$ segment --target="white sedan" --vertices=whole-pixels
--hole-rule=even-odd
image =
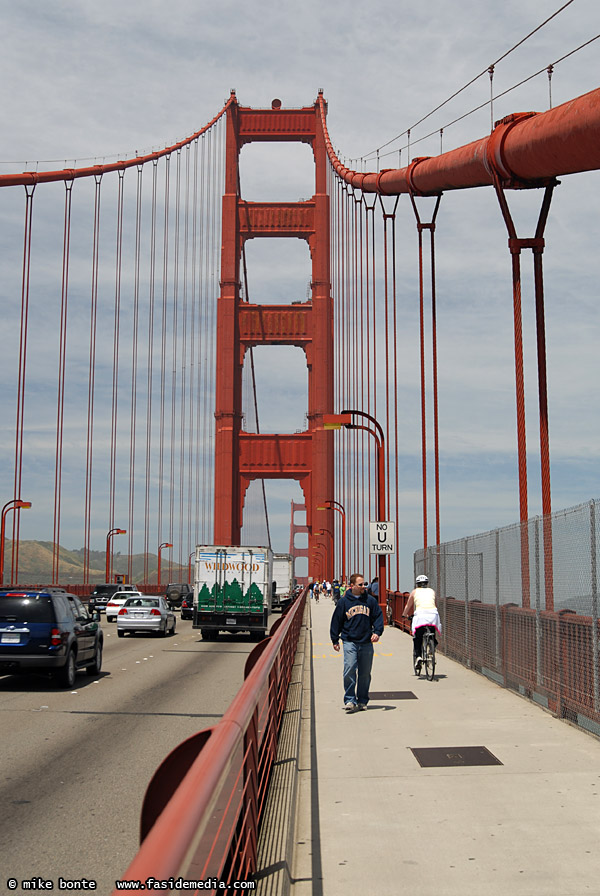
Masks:
[[[125,604],[128,598],[141,596],[140,592],[133,592],[117,592],[111,597],[106,605],[106,622],[116,622],[119,611]]]
[[[132,632],[136,631],[157,633],[163,636],[175,633],[176,625],[176,617],[169,607],[164,597],[141,594],[128,596],[124,604],[118,612],[117,619],[117,631],[118,637],[124,637],[126,632]]]

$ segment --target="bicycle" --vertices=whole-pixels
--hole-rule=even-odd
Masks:
[[[436,657],[435,656],[435,647],[436,643],[434,626],[424,626],[425,631],[423,632],[420,662],[416,664],[415,671],[415,676],[420,677],[422,669],[424,668],[427,680],[433,680],[435,672]]]

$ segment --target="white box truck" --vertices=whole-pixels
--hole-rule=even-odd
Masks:
[[[249,631],[255,640],[260,641],[265,637],[272,605],[273,556],[269,547],[209,546],[196,546],[194,589],[193,628],[200,628],[203,640],[216,640],[220,632]]]
[[[273,594],[272,601],[273,609],[280,609],[282,612],[292,600],[294,595],[293,559],[290,554],[278,553],[273,553]]]

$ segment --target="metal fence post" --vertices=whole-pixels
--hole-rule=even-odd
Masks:
[[[471,668],[471,653],[470,638],[469,615],[469,581],[468,544],[469,540],[467,536],[465,539],[465,586],[464,590],[465,610],[465,654],[468,668]]]
[[[500,531],[496,528],[495,535],[495,663],[497,671],[500,667],[501,662],[500,653]]]
[[[599,650],[598,639],[598,606],[597,583],[597,554],[596,531],[596,511],[595,500],[590,500],[590,547],[591,581],[592,619],[592,640],[593,662],[593,701],[594,711],[598,712],[600,704],[599,689],[598,654]]]
[[[534,539],[535,579],[535,632],[536,654],[536,684],[539,686],[541,682],[541,643],[540,592],[540,535],[539,526],[540,522],[539,517],[536,517],[534,523]]]
[[[442,552],[441,557],[441,578],[439,591],[442,598],[443,613],[442,636],[442,648],[445,653],[446,649],[446,639],[447,617],[447,605],[446,582],[447,578],[446,573],[446,546],[444,543],[441,547]]]

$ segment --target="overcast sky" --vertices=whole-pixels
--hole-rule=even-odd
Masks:
[[[220,109],[234,87],[241,105],[268,107],[275,96],[286,106],[311,105],[321,87],[328,102],[328,128],[341,157],[374,170],[373,152],[411,127],[411,157],[438,154],[442,127],[444,151],[485,135],[490,129],[490,106],[451,126],[452,121],[490,98],[488,67],[562,6],[559,0],[499,3],[483,0],[409,2],[257,2],[181,0],[118,3],[113,0],[41,3],[1,0],[0,83],[1,96],[0,173],[19,171],[35,163],[52,168],[110,160],[162,148],[196,131]],[[443,540],[507,524],[518,518],[510,265],[504,226],[491,189],[444,196],[438,220],[438,288]],[[545,256],[553,507],[566,507],[598,496],[600,427],[598,416],[598,173],[566,177],[557,190],[548,224]],[[493,92],[497,95],[541,69],[544,74],[494,102],[494,120],[515,111],[547,109],[550,98],[546,68],[600,32],[600,7],[596,0],[574,0],[563,12],[494,68]],[[406,365],[402,417],[402,588],[411,586],[413,551],[420,546],[419,412],[416,388],[418,333],[414,328],[416,309],[407,300],[401,346]],[[302,353],[257,350],[261,430],[293,431],[304,426],[306,375]],[[242,155],[242,194],[249,199],[296,199],[312,195],[313,167],[307,147],[250,147]],[[309,273],[306,247],[286,248],[284,280],[274,276],[269,247],[248,246],[249,288],[251,300],[305,299]],[[524,256],[524,308],[530,463],[531,514],[539,512],[534,334],[530,257]],[[551,84],[553,106],[598,87],[600,40],[555,66]],[[272,533],[276,550],[288,549],[290,500],[301,500],[299,488],[288,486],[286,491],[272,491]],[[405,242],[406,295],[417,296],[414,221],[407,203],[398,225]],[[534,228],[540,201],[535,192],[514,197],[525,230]],[[406,135],[380,151],[382,168],[407,163]],[[51,540],[51,531],[23,515],[23,537]],[[482,71],[486,74],[420,126],[414,124]],[[9,399],[3,417],[14,417],[13,384],[6,383]],[[79,547],[75,525],[66,547]],[[272,392],[274,370],[279,392]]]

